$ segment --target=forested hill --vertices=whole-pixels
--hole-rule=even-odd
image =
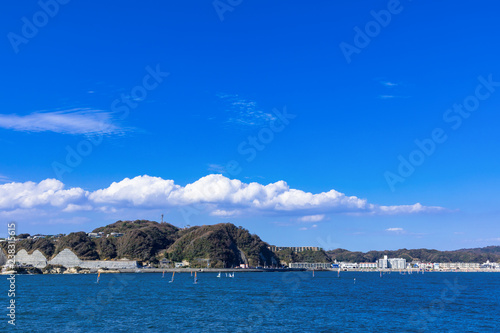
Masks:
[[[16,250],[26,249],[30,253],[39,249],[49,260],[66,248],[71,249],[80,259],[89,260],[104,260],[123,259],[136,260],[146,263],[156,263],[164,258],[174,261],[188,260],[193,266],[206,266],[207,262],[202,259],[210,259],[210,267],[229,267],[245,264],[252,266],[279,265],[279,258],[268,249],[268,244],[264,242],[256,235],[251,234],[248,230],[228,223],[212,225],[198,226],[182,229],[167,223],[160,223],[145,220],[121,221],[95,229],[94,233],[102,232],[102,237],[96,238],[90,237],[84,232],[75,232],[58,238],[54,237],[34,239],[27,239],[28,234],[20,235],[23,239],[16,243]],[[118,236],[110,233],[124,234]]]

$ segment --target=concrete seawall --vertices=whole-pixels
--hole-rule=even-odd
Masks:
[[[60,265],[67,268],[78,267],[97,270],[102,268],[109,269],[136,269],[138,266],[137,261],[123,260],[112,260],[108,261],[94,260],[81,260],[69,249],[65,249],[55,256],[52,260],[48,260],[39,250],[35,250],[31,255],[26,250],[22,249],[16,255],[16,262],[24,266],[29,265],[40,269],[44,268],[48,265]]]

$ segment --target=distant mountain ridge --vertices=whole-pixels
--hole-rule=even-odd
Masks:
[[[393,251],[370,251],[365,253],[361,252],[353,252],[343,249],[338,249],[327,251],[327,255],[333,260],[352,262],[374,262],[386,255],[390,257],[404,258],[409,262],[413,261],[432,262],[477,262],[482,263],[487,261],[494,262],[500,261],[500,246],[489,246],[482,248],[462,249],[450,251],[442,251],[431,249],[401,249]]]

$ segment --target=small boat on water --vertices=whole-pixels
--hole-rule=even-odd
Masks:
[[[163,270],[162,278],[164,278],[165,272],[165,270]]]
[[[169,283],[173,283],[174,282],[175,270],[172,275],[171,281],[169,281]]]
[[[197,284],[198,282],[197,276],[197,272],[195,272],[194,279],[194,284]]]
[[[96,283],[99,284],[100,280],[100,272],[98,272],[97,280]]]
[[[221,276],[221,272],[219,272],[217,276],[217,278],[220,278]]]

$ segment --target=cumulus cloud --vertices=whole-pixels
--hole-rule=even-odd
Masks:
[[[14,114],[0,114],[0,128],[8,129],[27,132],[42,132],[47,131],[64,134],[85,134],[89,135],[104,134],[115,134],[122,133],[125,131],[113,123],[113,113],[99,110],[83,109],[72,109],[68,110],[49,112],[37,112],[22,116]]]
[[[18,183],[14,182],[0,185],[0,209],[8,211],[18,209],[28,209],[43,206],[49,206],[58,207],[62,209],[67,209],[69,204],[81,202],[89,193],[80,188],[64,189],[64,184],[58,180],[52,179],[47,179],[38,183],[30,182]]]
[[[123,208],[150,209],[195,206],[202,209],[211,215],[224,217],[244,215],[299,215],[302,222],[318,222],[324,219],[326,213],[338,213],[392,215],[439,212],[445,209],[440,207],[428,207],[420,204],[396,206],[384,206],[368,203],[366,199],[346,195],[334,190],[315,194],[290,188],[286,182],[280,181],[265,185],[258,183],[244,183],[239,180],[231,179],[219,174],[211,174],[185,186],[176,185],[174,181],[145,175],[114,182],[108,187],[90,192],[77,187],[65,189],[63,183],[54,179],[47,179],[37,183],[32,182],[0,184],[0,209],[7,211],[22,209],[53,207],[65,212],[87,211],[114,212]]]

